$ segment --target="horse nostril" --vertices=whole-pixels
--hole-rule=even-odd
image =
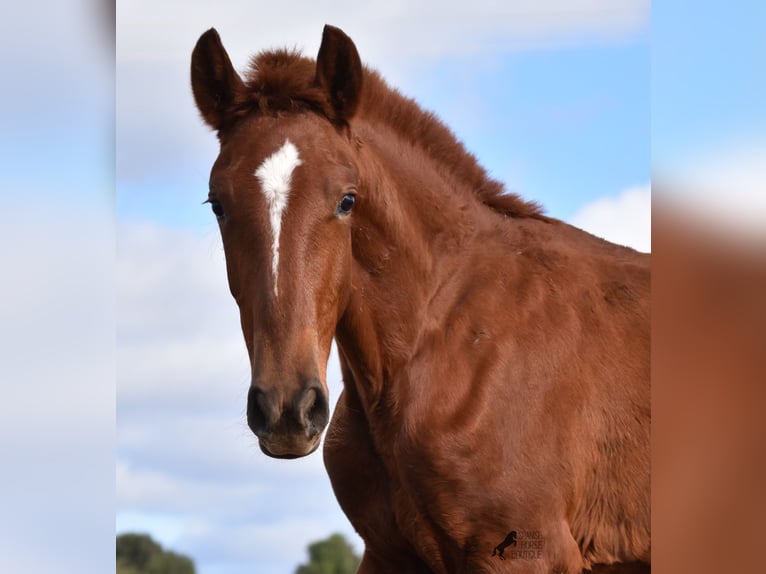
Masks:
[[[329,409],[327,399],[323,390],[320,386],[314,384],[307,389],[302,396],[298,405],[299,415],[299,419],[303,426],[307,437],[310,438],[322,432],[326,425],[329,419]]]
[[[266,393],[260,388],[252,385],[248,393],[247,414],[248,425],[254,434],[259,437],[263,437],[270,434],[278,418],[276,406]]]

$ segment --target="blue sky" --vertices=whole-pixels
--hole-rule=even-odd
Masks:
[[[766,5],[759,2],[743,2],[725,3],[705,1],[692,3],[672,1],[658,3],[653,8],[652,35],[652,155],[656,166],[671,170],[696,159],[702,152],[737,146],[742,140],[762,139],[766,128],[766,76],[763,72],[762,55],[766,53],[766,36],[762,33],[766,18]]]
[[[649,44],[644,34],[620,45],[604,47],[585,46],[494,54],[485,61],[477,63],[464,58],[445,60],[436,66],[423,87],[413,82],[415,97],[437,110],[495,177],[505,182],[508,188],[542,203],[551,215],[569,220],[583,204],[614,193],[627,185],[648,182],[650,173],[649,148]],[[475,114],[462,114],[461,91],[467,92],[467,106],[476,105],[481,109]]]
[[[217,3],[213,9],[185,2],[122,2],[118,10],[116,141],[114,128],[110,32],[91,2],[21,3],[3,23],[6,48],[0,58],[5,78],[17,78],[16,89],[2,91],[3,211],[1,228],[3,269],[1,381],[6,399],[0,403],[0,450],[6,462],[0,481],[0,567],[9,572],[69,571],[102,573],[113,568],[112,525],[146,530],[175,549],[193,554],[203,574],[291,570],[303,557],[304,542],[342,525],[318,458],[277,464],[259,455],[242,422],[247,370],[236,311],[228,295],[216,227],[202,201],[217,142],[197,117],[188,87],[188,56],[200,32],[215,24],[239,68],[256,49],[289,43],[315,54],[322,23],[334,20],[355,39],[364,59],[446,121],[493,174],[525,197],[541,201],[551,214],[568,219],[595,202],[615,207],[624,189],[649,184],[650,170],[691,163],[701,148],[722,152],[764,141],[766,86],[760,55],[766,53],[763,4],[665,1],[654,6],[650,34],[647,3],[624,0],[600,11],[599,4],[581,18],[547,19],[543,9],[530,19],[440,3],[439,21],[428,26],[426,3],[403,14],[393,2],[371,2],[369,13],[352,15],[328,3],[313,3],[301,21],[289,23],[272,4],[242,16],[253,3]],[[625,221],[619,209],[609,209],[610,232]],[[270,550],[269,569],[254,561],[253,551]],[[290,508],[286,502],[303,492],[315,495]],[[304,538],[279,551],[284,534]],[[534,4],[556,10],[554,1]]]

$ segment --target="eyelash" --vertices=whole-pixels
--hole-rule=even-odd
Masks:
[[[217,199],[208,198],[204,203],[209,203],[214,214],[218,220],[223,220],[225,217],[225,213],[221,204]]]

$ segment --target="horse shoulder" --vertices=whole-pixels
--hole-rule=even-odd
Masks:
[[[500,255],[485,247],[488,259],[504,261],[500,268],[476,258],[469,272],[456,275],[442,296],[452,302],[435,313],[444,319],[428,321],[402,382],[402,426],[396,455],[406,486],[414,491],[426,514],[441,517],[436,529],[451,532],[460,546],[477,548],[477,569],[511,527],[544,531],[548,539],[547,561],[575,572],[582,564],[577,541],[589,540],[615,549],[614,558],[643,558],[649,528],[640,512],[649,487],[642,472],[649,447],[643,432],[648,414],[648,374],[641,337],[647,329],[648,266],[644,257],[585,238],[594,244],[578,255],[553,238],[549,242],[517,243]],[[617,555],[625,525],[632,530],[627,556]],[[609,527],[620,518],[607,512],[610,505],[626,517],[621,526]],[[615,481],[588,478],[611,469]],[[605,509],[597,515],[582,513],[584,507]],[[608,436],[624,437],[615,443]],[[449,488],[434,488],[438,484],[449,484]]]

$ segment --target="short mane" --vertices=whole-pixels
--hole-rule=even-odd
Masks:
[[[424,149],[427,153],[477,194],[481,202],[497,212],[510,217],[529,217],[548,220],[538,203],[526,201],[515,194],[506,193],[503,183],[489,177],[486,171],[450,130],[433,113],[424,111],[413,99],[406,97],[388,85],[377,72],[365,67],[361,100],[357,115],[387,124],[405,140]],[[247,94],[234,111],[236,116],[241,116],[256,110],[262,113],[270,113],[312,110],[332,120],[331,107],[323,91],[315,82],[316,61],[300,55],[299,51],[282,49],[262,52],[253,57],[246,75]]]

